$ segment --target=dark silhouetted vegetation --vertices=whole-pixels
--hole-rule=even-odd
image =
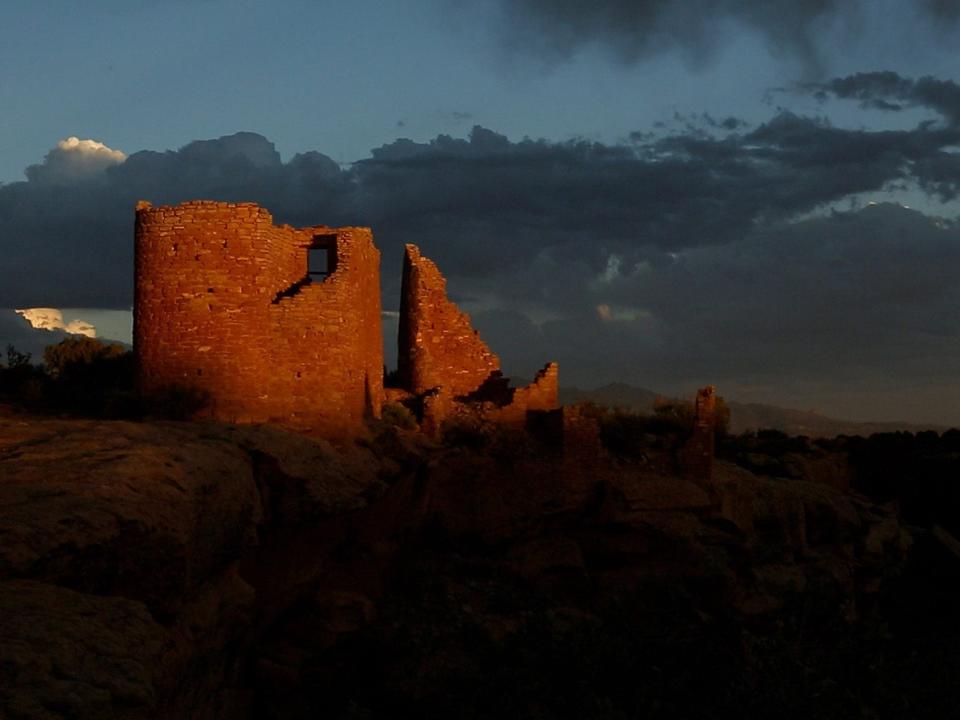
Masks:
[[[103,417],[130,417],[139,414],[139,401],[135,391],[133,354],[122,345],[115,343],[105,343],[89,337],[75,337],[47,347],[44,352],[44,366],[48,380],[47,389],[47,401],[53,409],[65,412]]]
[[[31,354],[18,352],[13,345],[8,345],[6,349],[6,366],[0,366],[0,402],[6,403],[18,406],[34,406],[42,401],[46,379],[42,369],[30,363]]]
[[[120,344],[110,344],[88,337],[72,337],[45,348],[43,364],[32,364],[29,355],[8,346],[6,367],[0,368],[0,399],[30,412],[43,412],[101,417],[130,417],[139,414],[139,401],[134,390],[133,354]]]
[[[391,402],[384,405],[381,411],[381,422],[406,430],[413,430],[417,428],[417,422],[413,413],[403,405],[395,402]]]
[[[814,450],[814,445],[806,436],[790,436],[783,432],[775,429],[762,429],[734,435],[723,436],[717,448],[718,457],[735,463],[755,473],[774,477],[797,478],[802,476],[802,471],[794,461],[797,455],[810,455]]]
[[[208,401],[205,394],[196,390],[172,387],[145,399],[136,391],[134,354],[121,344],[109,343],[86,337],[71,337],[44,349],[43,363],[33,365],[31,356],[8,345],[5,366],[0,366],[0,401],[25,412],[111,419],[140,419],[146,417],[170,419],[188,419],[204,408]]]
[[[878,502],[896,501],[899,505],[904,522],[928,527],[938,523],[956,534],[960,534],[960,430],[949,430],[941,435],[932,431],[913,433],[904,432],[875,434],[867,438],[846,438],[843,443],[855,473],[855,489]]]
[[[656,403],[652,414],[639,413],[620,408],[608,408],[592,402],[577,403],[581,414],[594,418],[599,424],[602,442],[607,450],[615,456],[627,458],[646,458],[651,450],[674,450],[690,437],[694,423],[694,404],[689,401],[661,398]],[[716,427],[718,439],[725,436],[729,425],[730,412],[723,398],[717,398]]]
[[[476,416],[462,415],[450,419],[444,422],[441,431],[441,442],[445,447],[470,450],[503,461],[534,455],[539,453],[545,449],[533,442],[529,436],[513,427],[483,420]]]
[[[877,433],[868,437],[852,436],[813,439],[802,436],[791,437],[777,430],[763,430],[725,437],[718,447],[718,457],[738,464],[754,473],[783,478],[802,478],[804,473],[798,459],[835,454],[837,463],[848,462],[852,489],[880,504],[896,503],[904,523],[927,528],[939,525],[960,536],[960,430],[952,429],[940,434],[934,431]]]

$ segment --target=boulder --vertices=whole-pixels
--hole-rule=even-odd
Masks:
[[[143,603],[122,598],[94,596],[29,580],[8,580],[0,585],[0,716],[24,720],[62,718],[90,720],[155,717],[158,705],[155,679],[166,634]]]
[[[181,599],[206,579],[234,561],[244,546],[254,542],[261,512],[260,499],[249,457],[239,446],[187,424],[60,422],[52,435],[8,445],[0,450],[0,579],[30,578],[98,594],[115,595],[141,600],[157,611],[174,612]]]

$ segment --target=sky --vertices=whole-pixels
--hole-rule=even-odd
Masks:
[[[159,203],[204,199],[259,201],[282,223],[370,225],[383,254],[384,308],[396,309],[403,243],[418,243],[448,277],[448,288],[499,355],[508,376],[530,376],[549,359],[560,361],[562,382],[586,388],[618,380],[668,393],[686,393],[709,382],[739,401],[774,403],[848,418],[960,424],[960,224],[960,58],[960,0],[594,0],[412,0],[403,3],[212,0],[94,0],[84,3],[6,1],[0,41],[0,340],[37,353],[77,322],[94,325],[99,336],[129,341],[133,207],[139,198]],[[34,330],[14,308],[60,310],[62,328]],[[394,356],[393,319],[384,318],[389,363]]]

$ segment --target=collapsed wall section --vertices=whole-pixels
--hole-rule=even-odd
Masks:
[[[171,388],[194,390],[207,396],[209,416],[236,422],[276,422],[298,429],[326,434],[352,433],[368,414],[378,414],[383,400],[383,355],[380,322],[379,256],[368,228],[348,228],[275,226],[269,212],[251,203],[224,203],[202,201],[154,208],[148,203],[138,203],[136,222],[134,339],[141,390],[153,395]],[[328,251],[331,271],[323,276],[310,276],[308,262],[312,247]]]
[[[500,366],[499,361],[473,328],[468,315],[460,311],[446,296],[446,281],[432,261],[422,256],[415,245],[407,244],[403,266],[398,347],[398,373],[402,386],[414,394],[441,387],[455,397],[468,395],[482,385]]]
[[[529,412],[551,411],[559,407],[558,393],[559,367],[557,363],[551,362],[539,371],[531,384],[521,388],[511,389],[509,401],[498,407],[490,408],[486,414],[488,419],[498,422],[516,424],[525,424]]]

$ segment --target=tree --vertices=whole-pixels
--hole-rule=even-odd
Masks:
[[[32,356],[30,353],[22,353],[16,350],[16,349],[12,344],[8,344],[6,349],[7,363],[7,368],[10,369],[28,365]]]
[[[124,346],[118,343],[105,343],[97,339],[83,336],[68,338],[54,345],[47,346],[44,351],[44,360],[47,372],[55,378],[61,378],[76,372],[84,370],[96,364],[120,358],[128,353]]]

